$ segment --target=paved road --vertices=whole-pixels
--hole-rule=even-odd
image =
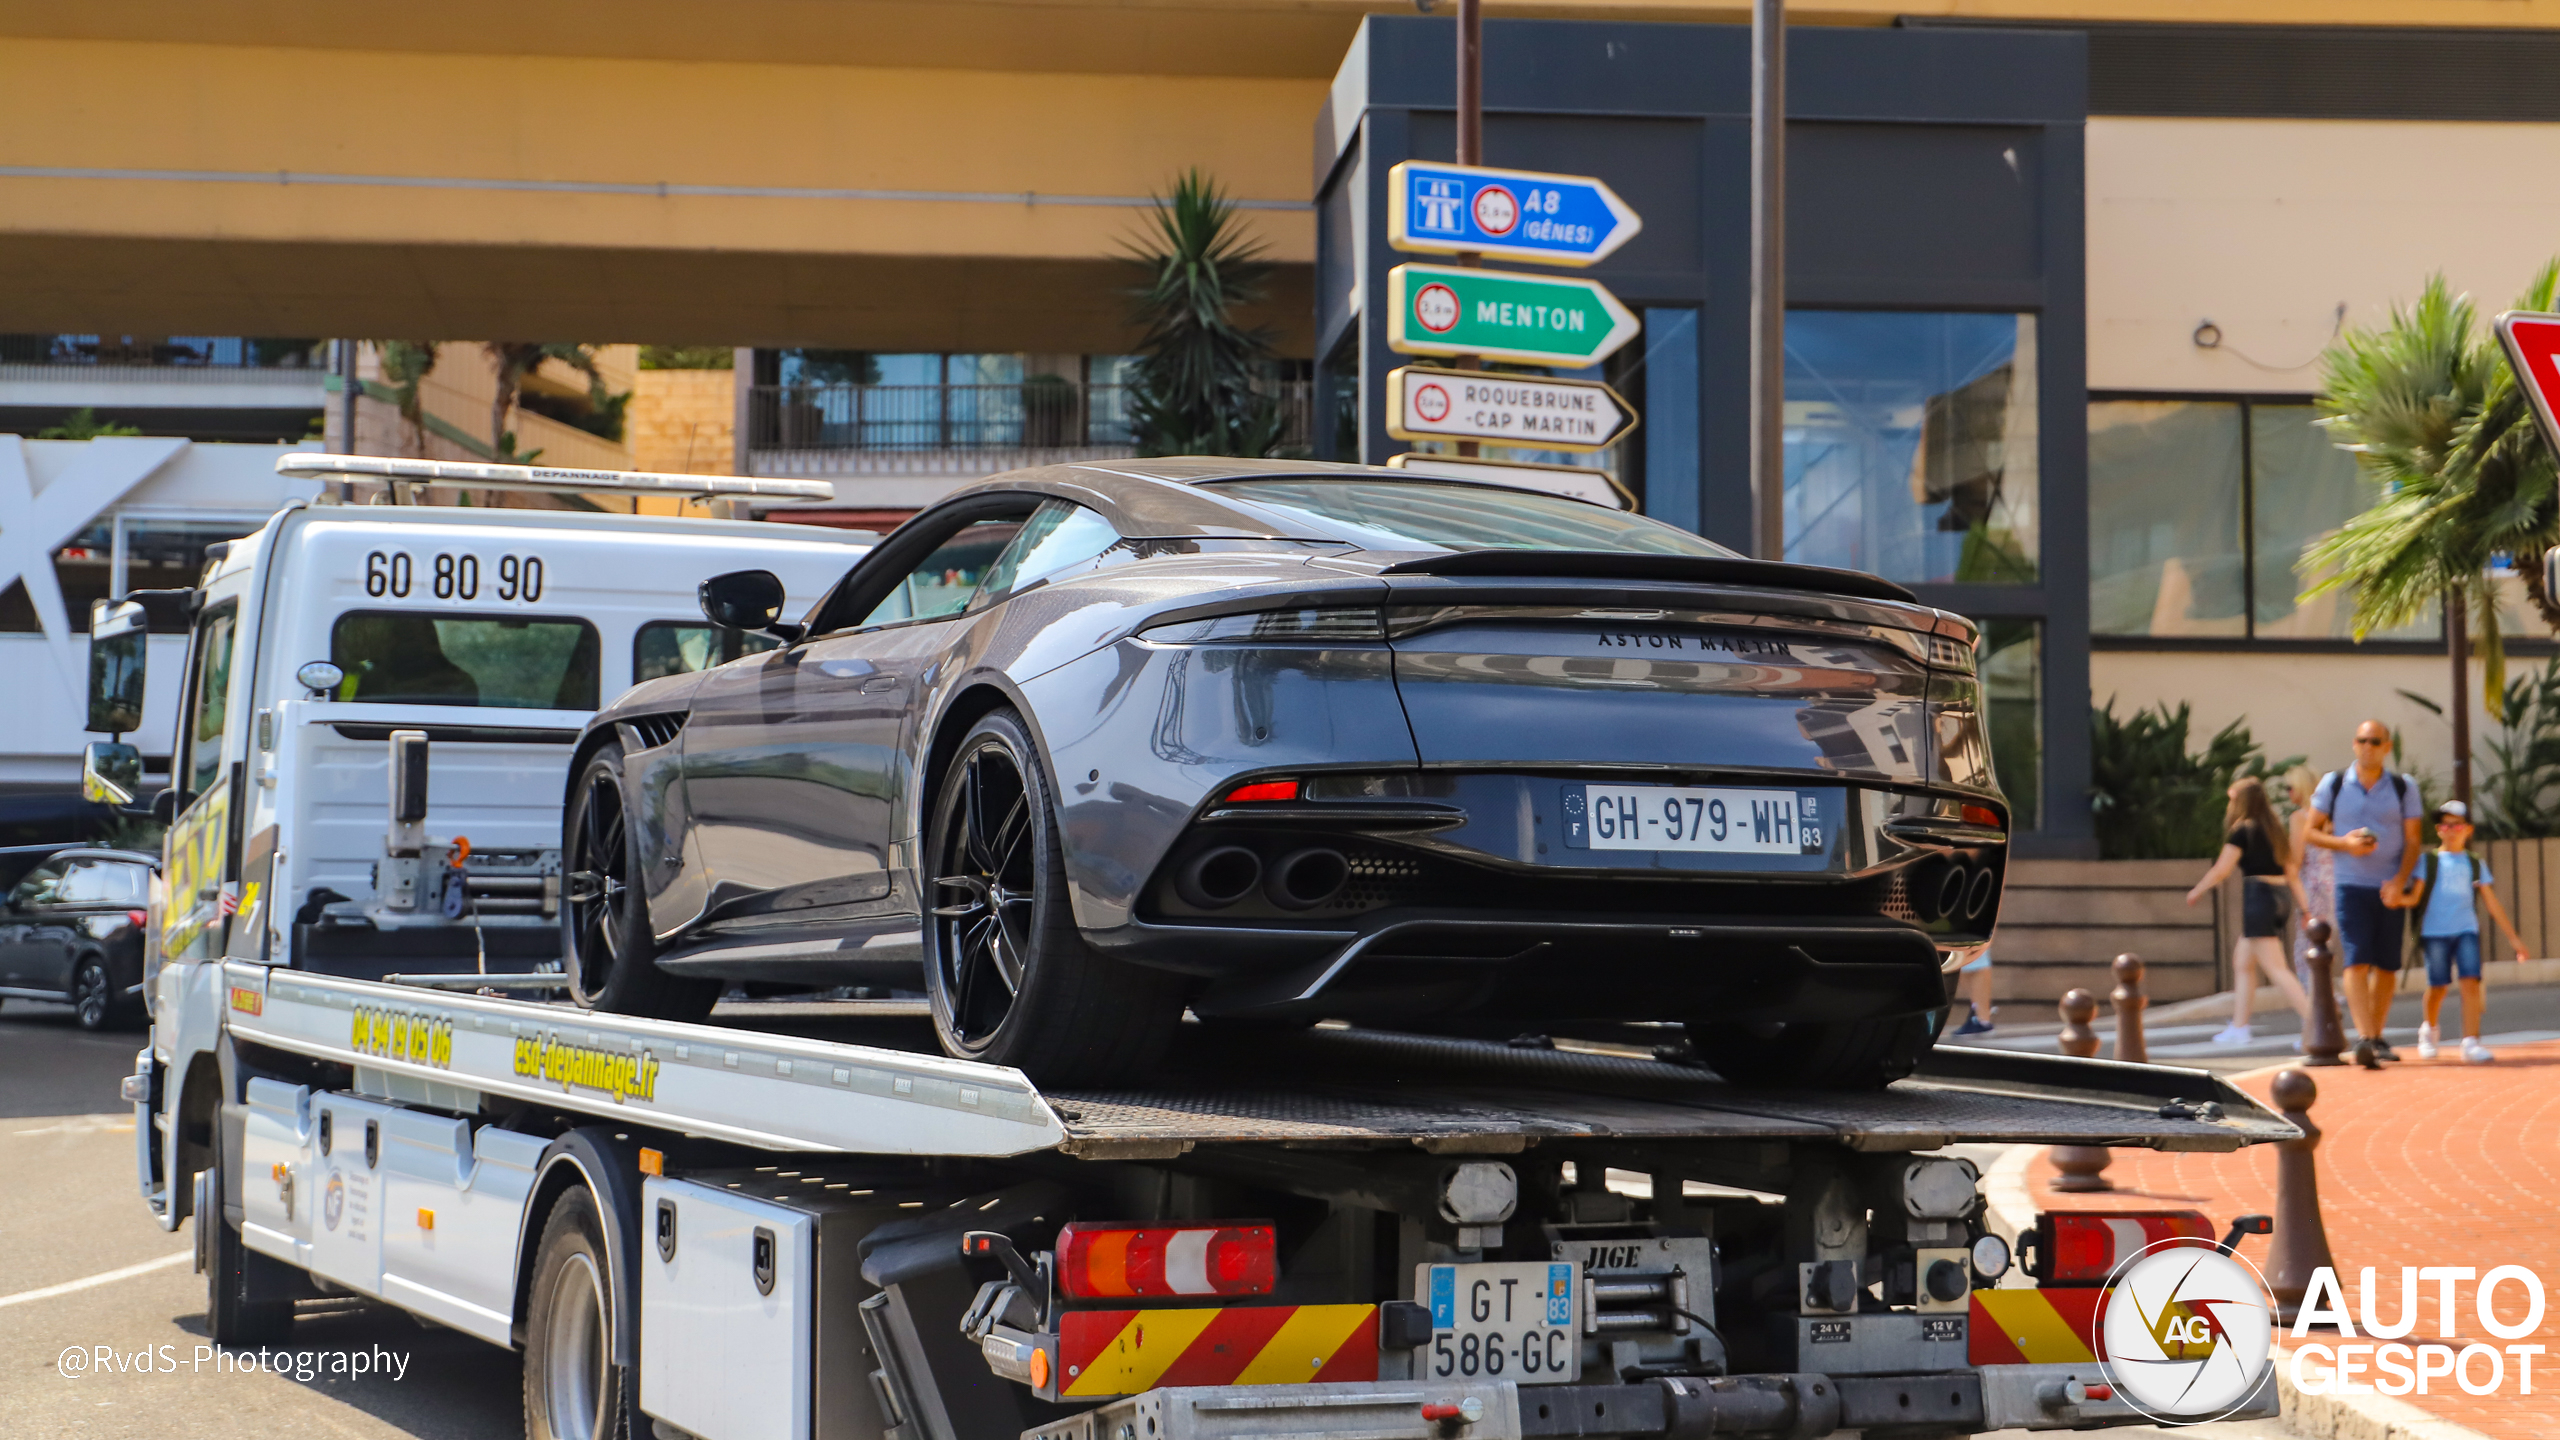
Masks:
[[[289,1343],[306,1354],[405,1358],[406,1376],[279,1375],[219,1369],[202,1328],[205,1286],[186,1259],[70,1293],[13,1302],[10,1297],[190,1252],[191,1232],[163,1233],[136,1195],[132,1113],[119,1105],[115,1088],[143,1040],[138,1032],[92,1038],[72,1025],[68,1008],[9,1001],[0,1012],[0,1432],[14,1440],[161,1440],[178,1435],[216,1440],[274,1440],[275,1436],[419,1437],[423,1440],[515,1440],[522,1435],[520,1365],[514,1355],[449,1331],[426,1329],[395,1311],[346,1301],[308,1302]],[[61,1374],[60,1356],[72,1346],[122,1355],[125,1373]],[[136,1369],[146,1350],[153,1370]]]
[[[448,1331],[429,1329],[388,1308],[342,1300],[303,1303],[289,1346],[300,1357],[405,1365],[405,1373],[283,1375],[223,1368],[203,1331],[204,1283],[189,1264],[192,1232],[163,1233],[136,1196],[132,1116],[116,1099],[116,1081],[130,1070],[141,1034],[84,1035],[64,1007],[10,1001],[0,1012],[0,1434],[12,1440],[166,1440],[272,1440],[275,1436],[418,1437],[422,1440],[515,1440],[522,1435],[521,1366],[515,1355]],[[2180,1431],[2181,1440],[2287,1440],[2277,1427],[2232,1425]],[[102,1373],[62,1374],[64,1350],[117,1355]],[[153,1262],[167,1262],[133,1275],[46,1297],[15,1297]],[[2142,1428],[2107,1432],[2131,1440],[2167,1440],[2167,1433]]]

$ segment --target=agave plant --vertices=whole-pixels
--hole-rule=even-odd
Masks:
[[[2465,617],[2484,662],[2484,698],[2502,719],[2507,697],[2504,646],[2489,569],[2496,557],[2509,556],[2546,624],[2560,630],[2560,606],[2542,584],[2541,559],[2560,536],[2552,456],[2535,430],[2527,399],[2467,295],[2455,295],[2440,275],[2431,277],[2414,306],[2400,310],[2379,330],[2350,332],[2323,357],[2322,422],[2377,486],[2375,502],[2309,551],[2308,560],[2327,575],[2304,596],[2352,585],[2355,636],[2413,621],[2435,600]],[[2521,310],[2549,310],[2560,281],[2560,260],[2545,265],[2516,305]],[[2457,757],[2468,751],[2466,709],[2454,713]],[[2457,692],[2467,656],[2455,656]]]
[[[2482,831],[2493,838],[2527,838],[2560,835],[2560,657],[2554,657],[2537,671],[2531,670],[2507,683],[2501,699],[2502,726],[2483,743],[2491,767],[2480,787]]]
[[[2270,763],[2242,720],[2235,720],[2207,741],[2201,753],[2190,753],[2191,708],[2182,701],[2173,712],[2164,704],[2118,718],[2111,699],[2091,715],[2092,765],[2091,805],[2102,858],[2110,859],[2204,859],[2219,851],[2228,786],[2239,776],[2276,776],[2303,762],[2300,755]]]
[[[1129,399],[1137,447],[1141,455],[1191,454],[1258,457],[1270,454],[1282,439],[1284,420],[1275,399],[1256,384],[1272,358],[1272,333],[1238,324],[1234,312],[1260,298],[1270,272],[1259,244],[1239,232],[1236,208],[1209,178],[1195,168],[1177,179],[1170,196],[1156,197],[1145,241],[1132,247],[1130,258],[1146,277],[1131,293],[1144,336]]]

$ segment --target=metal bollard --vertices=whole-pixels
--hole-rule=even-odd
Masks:
[[[2289,1068],[2278,1073],[2270,1092],[2281,1115],[2303,1132],[2301,1138],[2278,1142],[2278,1189],[2274,1230],[2268,1264],[2269,1285],[2278,1303],[2279,1322],[2288,1326],[2294,1321],[2315,1272],[2325,1266],[2336,1272],[2319,1204],[2316,1151],[2323,1134],[2307,1113],[2317,1098],[2316,1082],[2301,1069]]]
[[[2060,1175],[2050,1187],[2057,1192],[2081,1193],[2113,1189],[2101,1173],[2111,1162],[2111,1153],[2106,1147],[2059,1145],[2050,1148],[2051,1157]],[[2058,1045],[2064,1054],[2082,1058],[2095,1058],[2101,1041],[2091,1022],[2098,1006],[2095,996],[2084,988],[2074,988],[2066,993],[2057,1006],[2064,1023]]]
[[[2143,1013],[2148,1003],[2143,984],[2145,964],[2136,954],[2120,954],[2111,965],[2117,982],[2109,997],[2116,1017],[2115,1059],[2135,1063],[2147,1063],[2147,1044],[2145,1039]]]
[[[2329,921],[2314,917],[2305,924],[2306,947],[2305,960],[2312,984],[2309,991],[2310,1013],[2305,1019],[2303,1042],[2304,1065],[2316,1067],[2341,1065],[2346,1042],[2338,1021],[2335,985],[2335,957],[2330,943],[2335,933]]]

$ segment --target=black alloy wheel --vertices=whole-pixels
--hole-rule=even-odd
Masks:
[[[980,719],[964,737],[939,784],[928,830],[927,984],[936,1026],[945,1050],[956,1057],[1021,1068],[1043,1084],[1099,1083],[1143,1076],[1160,1060],[1179,1022],[1186,987],[1180,977],[1127,965],[1091,951],[1073,920],[1049,781],[1025,725],[1013,711],[1001,708]]]
[[[609,743],[588,760],[573,794],[563,852],[567,870],[562,911],[562,962],[571,995],[580,1007],[668,1020],[698,1020],[708,1015],[722,988],[717,981],[677,978],[658,969],[622,779],[623,752]]]
[[[120,1016],[123,1007],[118,1005],[103,957],[90,953],[81,957],[75,963],[71,998],[77,1022],[84,1030],[96,1031],[103,1029]]]

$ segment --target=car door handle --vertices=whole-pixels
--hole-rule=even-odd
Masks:
[[[851,678],[875,675],[875,668],[870,662],[856,658],[836,658],[819,661],[816,668],[823,674],[836,678]]]
[[[897,689],[901,683],[895,675],[875,674],[864,681],[860,687],[860,693],[870,694],[881,693]]]

